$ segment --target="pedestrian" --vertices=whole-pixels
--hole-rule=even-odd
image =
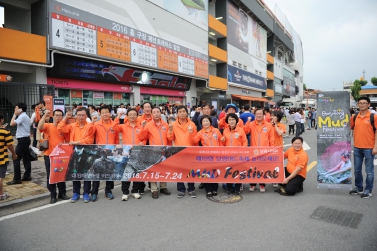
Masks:
[[[358,99],[359,114],[352,116],[350,125],[354,132],[354,164],[355,186],[349,193],[353,195],[360,194],[362,198],[368,198],[372,196],[372,193],[374,181],[374,157],[377,152],[377,131],[374,129],[377,128],[377,115],[370,112],[369,108],[370,104],[370,98],[363,96]],[[365,160],[365,171],[366,175],[365,184],[365,190],[363,187],[363,182],[362,165]],[[373,119],[374,120],[373,127],[371,124]]]
[[[192,118],[192,122],[194,122],[196,126],[198,131],[199,131],[202,129],[202,125],[200,121],[201,121],[201,117],[205,115],[210,116],[212,120],[211,123],[211,124],[214,128],[218,128],[218,123],[216,117],[212,117],[211,114],[211,108],[209,104],[206,104],[201,107],[201,108],[199,107]],[[200,114],[202,111],[202,115]]]
[[[279,188],[273,190],[281,195],[294,195],[299,192],[303,192],[303,182],[305,181],[307,172],[308,155],[307,154],[302,147],[303,141],[303,137],[294,137],[291,142],[292,142],[292,147],[287,150],[284,154],[284,158],[288,160],[285,169],[285,177],[282,183]]]
[[[100,117],[96,108],[94,105],[89,105],[88,108],[89,111],[89,115],[91,119],[91,121],[96,122],[98,122],[100,119]],[[94,117],[97,119],[93,120],[93,118]]]
[[[244,111],[245,110],[240,116],[240,119],[242,119],[243,123],[246,124],[248,120],[249,117],[251,117],[250,123],[251,122],[255,120],[255,115],[251,112],[250,111],[250,105],[246,104],[244,107]],[[247,136],[248,142],[248,146],[250,146],[250,138],[251,136],[249,132],[246,136]]]
[[[194,135],[194,131],[191,127],[189,130],[189,139],[192,145],[197,145],[200,141],[202,146],[223,146],[222,142],[221,141],[222,136],[219,130],[218,129],[213,127],[212,124],[212,117],[208,115],[202,115],[201,118],[200,124],[204,127]],[[207,198],[208,197],[217,196],[218,187],[218,183],[203,183],[204,188],[205,188]]]
[[[159,107],[154,107],[152,110],[152,120],[148,122],[144,119],[141,124],[142,125],[142,129],[139,136],[141,140],[148,140],[150,145],[157,145],[164,146],[168,145],[167,133],[168,129],[168,124],[161,119],[161,112]],[[152,199],[159,199],[159,194],[157,184],[157,182],[150,182],[151,189],[152,193]],[[167,195],[170,195],[171,193],[167,188],[167,182],[160,182],[160,193]]]
[[[169,129],[167,135],[168,140],[174,142],[173,146],[195,146],[189,139],[189,131],[193,130],[193,134],[197,133],[196,127],[194,123],[188,119],[188,112],[187,107],[183,106],[178,106],[177,109],[178,118],[175,122],[169,121]],[[178,181],[177,186],[178,193],[177,198],[183,198],[186,192],[186,188],[184,183]],[[187,189],[188,193],[192,198],[196,198],[195,187],[195,183],[187,183],[188,187]]]
[[[117,113],[118,117],[120,114],[119,120],[119,124],[124,124],[124,120],[126,116],[127,110],[124,105],[125,104],[121,103],[119,108],[117,109]]]
[[[93,130],[93,126],[86,121],[87,117],[87,108],[83,107],[76,110],[77,121],[75,123],[67,124],[68,119],[72,118],[73,114],[71,112],[67,112],[63,120],[59,123],[57,128],[60,133],[69,133],[70,136],[69,141],[69,145],[76,145],[93,144],[94,142],[92,130]],[[81,182],[79,180],[75,180],[73,183],[73,195],[70,201],[74,203],[80,199]],[[90,200],[89,196],[91,188],[91,181],[84,181],[84,186],[83,199],[84,203],[88,203]],[[76,159],[73,161],[77,161],[77,173],[81,174],[83,169],[87,169],[86,160],[80,160]],[[81,178],[74,178],[79,179]]]
[[[36,137],[37,133],[37,129],[38,123],[37,125],[35,124],[36,114],[35,109],[37,105],[35,104],[34,103],[31,107],[31,109],[33,112],[31,117],[30,118],[30,122],[32,126],[33,130],[33,140],[32,145],[33,147],[37,147],[37,144],[38,142]]]
[[[222,144],[225,146],[233,146],[235,147],[240,146],[247,147],[247,140],[246,135],[242,127],[237,126],[239,118],[238,117],[235,113],[228,113],[226,117],[225,118],[225,122],[229,125],[224,129],[223,136],[221,139]],[[242,183],[236,183],[233,188],[233,183],[227,183],[227,194],[232,194],[239,195]],[[250,121],[251,117],[249,117]]]
[[[300,114],[301,109],[297,109],[294,115],[295,122],[296,128],[296,137],[299,137],[301,134],[301,112]]]
[[[311,123],[313,116],[313,114],[311,109],[309,106],[308,113],[308,124],[307,122],[308,126],[308,130],[311,130],[311,125],[312,121]]]
[[[312,108],[312,114],[313,112],[312,118],[311,127],[317,129],[317,122],[316,124],[317,116],[317,112],[315,108]]]
[[[31,172],[31,163],[29,155],[30,153],[29,147],[31,142],[30,137],[30,130],[31,126],[30,119],[26,113],[27,107],[26,103],[17,103],[14,110],[14,114],[10,123],[10,126],[17,126],[16,135],[17,141],[17,145],[15,151],[16,151],[17,159],[13,161],[14,169],[14,176],[13,180],[7,183],[7,185],[11,185],[20,184],[24,181],[32,181]],[[21,180],[21,172],[20,161],[23,160],[25,171],[23,176]]]
[[[304,109],[300,109],[300,112],[299,112],[301,116],[301,121],[300,119],[301,125],[301,134],[305,133],[305,114],[303,110]]]
[[[14,148],[13,144],[14,144],[13,138],[9,130],[6,129],[4,125],[4,115],[0,113],[0,201],[5,200],[9,197],[8,193],[4,192],[3,187],[3,180],[5,177],[7,169],[7,166],[9,162],[8,149],[12,154],[12,159],[13,161],[17,159],[17,155]]]
[[[56,203],[57,198],[56,187],[59,191],[58,198],[63,200],[67,200],[71,199],[66,195],[66,182],[60,182],[56,184],[54,183],[52,184],[49,182],[51,165],[50,160],[50,155],[53,150],[56,146],[65,143],[69,143],[64,140],[69,140],[69,134],[60,133],[57,128],[58,125],[63,118],[64,112],[58,109],[53,112],[53,123],[48,123],[51,115],[49,110],[47,110],[40,120],[38,125],[38,129],[42,134],[44,139],[47,139],[49,143],[48,145],[48,149],[44,151],[44,161],[46,170],[47,178],[47,187],[50,193],[51,198],[50,200],[50,204]]]
[[[255,115],[256,119],[252,122],[248,121],[244,128],[246,134],[250,132],[251,136],[251,142],[250,146],[273,146],[275,145],[274,140],[274,130],[271,123],[266,121],[264,118],[264,110],[261,108],[257,108],[255,111]],[[251,183],[250,186],[249,190],[250,192],[254,192],[256,187],[256,183]],[[263,183],[259,184],[260,192],[265,192],[265,185],[266,184]],[[251,120],[250,117],[249,120]]]
[[[236,105],[232,104],[228,104],[225,108],[225,110],[224,110],[226,114],[227,115],[231,113],[235,113],[237,116],[238,110],[238,109]],[[219,129],[224,129],[230,126],[226,123],[226,116],[219,120],[218,125]],[[241,128],[245,125],[244,124],[242,120],[243,119],[236,120],[238,121],[237,126],[240,126]]]
[[[289,134],[290,136],[292,131],[292,135],[295,135],[295,113],[292,108],[289,112],[288,119],[289,130]]]

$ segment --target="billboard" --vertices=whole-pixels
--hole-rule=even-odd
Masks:
[[[262,91],[266,91],[267,87],[267,82],[264,78],[246,71],[238,68],[231,65],[228,65],[228,82],[229,82],[245,86],[254,88]]]
[[[267,31],[263,28],[245,12],[235,4],[228,0],[228,18],[227,22],[228,32],[228,42],[233,45],[245,52],[263,61],[266,61],[267,45]]]
[[[147,0],[155,4],[177,16],[207,31],[208,31],[208,0],[199,0]]]
[[[294,96],[296,95],[295,88],[296,86],[295,81],[290,79],[286,77],[283,77],[283,95],[290,96]]]
[[[203,79],[208,79],[208,32],[199,28],[147,1],[139,1],[133,0],[113,2],[111,3],[105,0],[88,1],[80,0],[67,0],[63,2],[49,0],[50,38],[50,48],[66,51],[77,54],[82,54],[93,57],[103,58],[114,61],[142,66],[146,68],[155,68],[167,71],[174,72]]]

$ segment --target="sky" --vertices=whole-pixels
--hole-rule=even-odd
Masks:
[[[351,82],[363,76],[363,72],[365,69],[365,78],[370,85],[372,77],[377,77],[377,17],[376,13],[377,7],[377,0],[264,0],[262,1],[274,12],[276,3],[279,8],[287,17],[290,23],[300,36],[303,44],[304,62],[304,83],[311,89],[319,89],[323,91],[342,90],[343,85],[343,81]]]

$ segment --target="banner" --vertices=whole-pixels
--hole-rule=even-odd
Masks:
[[[317,100],[318,109],[317,112],[317,178],[319,186],[323,185],[327,187],[350,187],[352,183],[351,142],[350,117],[349,113],[350,105],[350,94],[345,91],[340,91],[336,92],[322,92],[318,93]]]
[[[267,80],[262,77],[259,76],[241,69],[240,69],[228,64],[228,81],[233,83],[242,85],[255,88],[264,91],[266,91],[267,87]]]
[[[193,182],[216,183],[281,183],[284,179],[284,163],[282,148],[276,147],[187,147],[161,146],[141,146],[119,145],[62,145],[56,147],[50,155],[51,170],[50,183],[79,180],[97,180],[138,181],[165,182]]]

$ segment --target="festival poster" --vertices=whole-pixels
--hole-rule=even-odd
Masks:
[[[332,92],[321,92],[317,94],[317,148],[317,175],[318,187],[341,188],[347,188],[351,187],[352,181],[351,139],[350,118],[349,110],[350,108],[350,94],[345,91],[336,91]]]
[[[119,145],[62,145],[56,147],[50,155],[51,167],[50,183],[78,180],[148,181],[155,182],[193,182],[216,183],[281,183],[284,179],[283,149],[279,147],[186,147],[164,146],[141,146]]]

